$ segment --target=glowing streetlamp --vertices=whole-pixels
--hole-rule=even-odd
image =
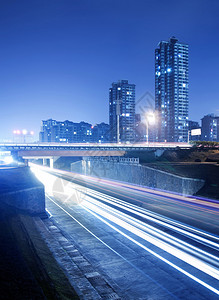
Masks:
[[[28,133],[26,129],[23,129],[22,132],[23,138],[23,142],[26,143],[26,137],[27,133]]]
[[[26,143],[26,137],[31,137],[29,136],[33,137],[34,135],[34,131],[29,131],[26,129],[22,129],[24,130],[13,130],[13,141],[19,140],[17,141],[22,142],[23,139],[23,143]]]
[[[148,144],[149,140],[149,125],[154,125],[156,121],[155,113],[152,111],[148,112],[145,116],[146,122],[146,141]]]

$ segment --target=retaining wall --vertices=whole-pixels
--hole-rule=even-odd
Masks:
[[[6,204],[32,215],[39,214],[45,214],[45,196],[44,187],[42,183],[38,181],[38,180],[30,170],[29,167],[21,167],[19,168],[0,169],[0,200]]]
[[[84,160],[71,164],[71,171],[77,173],[96,177],[112,179],[137,184],[142,186],[146,186],[151,188],[160,189],[173,192],[179,193],[183,195],[192,195],[202,188],[204,184],[204,180],[198,179],[181,177],[176,175],[165,172],[145,166],[131,164],[118,162],[108,161],[100,161],[90,159],[92,160]]]

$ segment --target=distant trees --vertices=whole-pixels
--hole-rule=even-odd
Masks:
[[[208,148],[219,149],[219,142],[211,141],[191,141],[191,144],[193,144],[193,147],[204,148]]]

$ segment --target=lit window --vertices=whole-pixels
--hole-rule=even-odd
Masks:
[[[171,72],[171,68],[167,68],[167,71],[168,73]]]

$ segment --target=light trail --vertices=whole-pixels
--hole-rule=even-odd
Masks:
[[[167,228],[175,231],[195,239],[196,240],[200,240],[201,242],[211,246],[218,250],[219,237],[197,229],[195,228],[162,216],[145,209],[129,203],[108,195],[103,194],[99,192],[89,189],[87,189],[86,194],[94,197],[98,197],[103,201],[118,207],[122,209],[137,215],[143,218],[154,222]],[[214,243],[212,240],[218,241]],[[210,238],[211,240],[207,239]]]
[[[120,212],[116,212],[114,209],[110,209],[105,207],[100,208],[101,206],[96,203],[94,205],[90,202],[84,201],[82,206],[88,209],[98,215],[114,223],[124,229],[129,231],[139,237],[180,259],[211,276],[219,280],[219,274],[217,270],[206,263],[204,263],[199,259],[197,259],[191,255],[188,255],[185,251],[196,254],[195,249],[198,253],[198,257],[199,255],[202,259],[204,254],[208,257],[208,253],[203,251],[203,254],[199,253],[200,251],[195,247],[193,247],[175,238],[173,238],[169,235],[153,227],[136,220],[135,219]],[[218,258],[212,255],[208,262],[213,262],[213,258],[218,263]],[[173,246],[171,245],[178,246],[178,248]],[[177,249],[181,248],[182,250]]]
[[[40,166],[30,163],[33,169],[37,168],[38,169],[48,173],[49,174],[53,174],[57,176],[63,176],[69,180],[74,179],[79,185],[81,180],[87,182],[95,188],[98,187],[97,183],[101,183],[103,190],[110,193],[110,189],[106,185],[125,188],[130,190],[130,192],[134,191],[140,195],[146,195],[152,199],[156,202],[164,199],[168,199],[168,202],[176,203],[178,201],[185,205],[192,208],[195,206],[200,210],[207,211],[211,208],[211,213],[214,214],[219,215],[219,201],[210,199],[200,199],[199,197],[191,196],[184,196],[180,194],[172,193],[162,190],[154,189],[140,186],[110,179],[111,180],[101,178],[97,178],[89,176],[56,169],[56,170],[44,166]],[[130,200],[134,200],[140,203],[144,203],[143,201],[135,199],[131,196],[127,196]],[[117,195],[122,196],[121,193]]]
[[[71,218],[76,222],[89,233],[96,239],[109,249],[114,253],[121,258],[130,265],[138,271],[139,271],[146,277],[150,277],[138,268],[131,262],[129,261],[122,255],[117,251],[115,250],[106,243],[80,222],[65,209],[55,201],[47,194],[47,196],[49,199],[51,201],[63,211]],[[153,281],[163,289],[169,294],[173,297],[177,299],[176,297],[165,288],[158,283],[154,280],[151,278],[149,279]]]
[[[200,244],[206,245],[209,249],[218,250],[218,236],[200,230],[190,226],[170,219],[119,199],[87,188],[85,192],[80,185],[73,183],[71,187],[69,184],[65,192],[66,194],[71,193],[73,189],[83,195],[83,201],[81,205],[84,209],[134,243],[182,273],[218,295],[219,295],[219,290],[209,283],[209,279],[203,280],[203,274],[210,277],[212,282],[219,279],[219,271],[218,269],[219,261],[218,257],[199,248],[183,240],[184,238],[191,239]],[[39,178],[46,184],[49,193],[49,185],[55,180],[56,176],[40,171]],[[165,253],[169,253],[172,256],[184,262],[184,267],[179,266],[168,258],[165,257]],[[199,277],[186,270],[186,265],[190,265],[200,272]],[[162,227],[173,231],[181,235],[182,239],[177,238],[159,228]],[[151,250],[149,246],[144,245],[144,241],[162,250],[164,253],[163,255],[159,254],[155,250]],[[149,221],[157,226],[150,225],[141,220]],[[62,210],[67,211],[60,204],[56,203]],[[71,201],[64,204],[71,207]],[[113,248],[112,251],[116,252]]]
[[[137,241],[126,234],[122,231],[117,228],[105,220],[101,217],[94,213],[95,212],[90,211],[91,215],[92,214],[109,226],[131,241],[147,251],[153,255],[169,265],[177,270],[183,274],[187,276],[195,281],[208,289],[218,295],[219,295],[219,290],[208,284],[207,283],[188,272],[183,269],[175,264],[171,262],[155,252],[150,249]],[[89,211],[89,209],[86,210]]]
[[[215,288],[209,284],[183,269],[162,256],[144,245],[125,233],[121,230],[114,226],[109,222],[105,220],[105,219],[88,208],[85,207],[85,209],[100,220],[125,237],[134,243],[153,255],[175,269],[182,273],[211,291],[218,295],[219,295],[219,290]],[[96,235],[80,222],[75,218],[66,210],[49,196],[47,196],[49,199],[73,219],[87,231],[113,252],[125,260],[127,260]]]

